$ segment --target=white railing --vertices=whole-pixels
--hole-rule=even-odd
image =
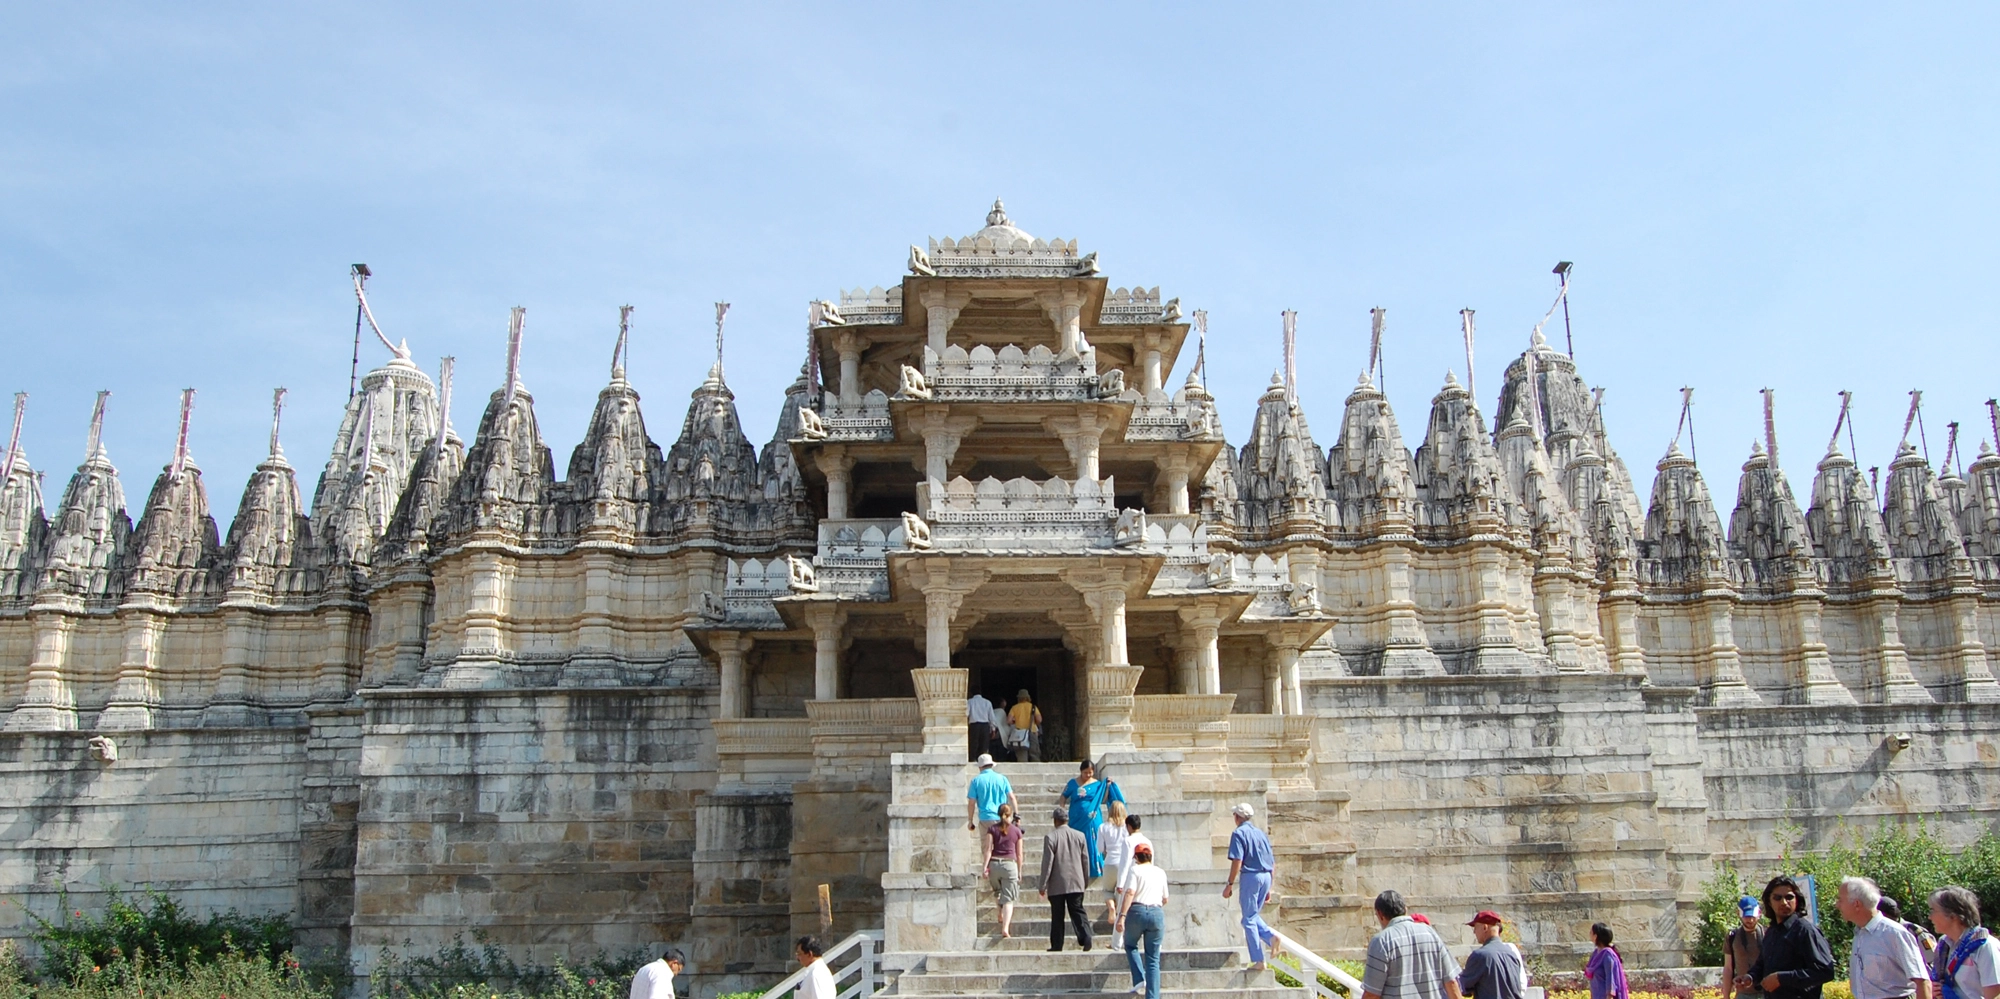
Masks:
[[[831,970],[838,999],[855,999],[872,996],[885,986],[881,968],[881,945],[884,939],[884,930],[875,929],[856,932],[823,954],[821,959]],[[808,968],[803,967],[762,994],[770,999],[785,999],[803,984]],[[836,959],[857,948],[859,952],[845,967],[834,967]],[[853,983],[843,985],[851,977]]]
[[[1325,960],[1282,933],[1274,930],[1273,935],[1278,942],[1276,949],[1299,962],[1298,972],[1295,976],[1306,994],[1321,999],[1361,999],[1364,990],[1361,982],[1335,965]],[[1348,990],[1348,997],[1342,997],[1319,981],[1322,974]]]

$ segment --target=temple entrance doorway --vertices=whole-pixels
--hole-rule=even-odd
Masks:
[[[968,691],[980,693],[1002,710],[1014,704],[1023,689],[1043,714],[1040,760],[1052,762],[1078,759],[1076,678],[1071,655],[1059,640],[1013,639],[974,639],[953,658],[968,671]]]

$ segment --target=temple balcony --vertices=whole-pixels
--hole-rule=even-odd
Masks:
[[[824,402],[824,413],[814,414],[817,419],[802,420],[805,435],[797,442],[830,443],[873,442],[893,441],[896,435],[889,409],[889,397],[879,390],[871,390],[864,395],[844,400],[839,395],[829,395]]]
[[[921,384],[909,378],[907,371],[897,401],[967,402],[1083,402],[1118,399],[1126,394],[1124,371],[1116,369],[1098,373],[1095,351],[1057,353],[1040,343],[1025,351],[1011,343],[996,350],[981,343],[969,349],[956,345],[947,346],[941,354],[925,347]]]
[[[1145,542],[1143,512],[1117,509],[1114,479],[1070,481],[1054,477],[1041,482],[1022,477],[1004,481],[990,477],[975,483],[959,476],[946,483],[931,480],[918,485],[918,504],[929,531],[928,547],[937,551],[984,552],[1071,552],[1139,547]]]
[[[1124,438],[1128,442],[1145,442],[1196,440],[1222,440],[1222,431],[1212,406],[1195,404],[1177,399],[1158,398],[1141,399],[1135,406],[1127,422]]]

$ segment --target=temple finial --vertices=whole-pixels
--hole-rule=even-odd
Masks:
[[[1778,471],[1778,452],[1775,428],[1774,403],[1775,391],[1766,387],[1762,392],[1763,399],[1765,448],[1774,476]]]
[[[19,440],[24,420],[25,409],[28,393],[23,391],[15,393],[12,429],[4,460],[4,467],[0,467],[0,489],[4,489],[6,485],[11,479],[12,472],[16,463],[19,446]]]
[[[108,390],[100,390],[95,401],[86,444],[86,460],[93,459],[101,455],[103,451],[101,438],[107,399],[112,393]]]
[[[988,226],[1005,226],[1011,224],[1001,199],[997,196],[991,209],[987,214],[986,221]]]
[[[1283,329],[1283,384],[1288,402],[1296,403],[1296,310],[1281,310]]]
[[[719,369],[723,361],[724,347],[724,331],[725,317],[731,306],[729,302],[715,302],[716,315],[715,319],[716,329],[716,364]]]
[[[282,411],[287,388],[279,387],[274,390],[272,406],[272,420],[270,433],[268,457],[274,460],[283,460],[283,455],[280,443],[280,430]]]
[[[520,352],[524,328],[525,307],[517,306],[510,311],[508,348],[506,370],[505,404],[510,407],[514,399],[518,382]]]
[[[447,355],[440,359],[440,396],[438,413],[432,447],[434,457],[441,449],[445,438],[452,433],[450,418],[450,411],[455,357]]]
[[[1379,382],[1383,380],[1382,360],[1382,350],[1386,319],[1386,309],[1381,307],[1371,308],[1371,340],[1368,370],[1369,376]]]
[[[183,474],[187,464],[188,448],[188,434],[196,390],[190,387],[182,391],[178,435],[172,467],[172,475],[176,480]]]
[[[1842,398],[1838,416],[1829,441],[1828,450],[1829,456],[1839,453],[1838,442],[1841,431],[1844,426],[1848,428],[1850,437],[1852,440],[1852,430],[1849,420],[1852,397],[1852,391],[1842,390],[1837,393]]]
[[[1190,376],[1199,375],[1204,385],[1206,376],[1205,363],[1205,344],[1208,321],[1208,312],[1203,309],[1196,309],[1192,314],[1198,335],[1198,351],[1196,364],[1190,369]]]
[[[629,318],[634,307],[628,304],[620,307],[619,331],[612,361],[611,376],[614,381],[622,381],[626,377],[625,360],[629,331]]]
[[[1464,345],[1468,369],[1467,386],[1468,393],[1477,399],[1474,359],[1474,344],[1475,340],[1474,309],[1464,307],[1461,311]]]
[[[408,360],[409,353],[406,343],[401,345],[391,342],[380,328],[365,296],[365,283],[372,273],[367,265],[358,263],[351,266],[350,273],[360,313],[383,346],[399,359]]]

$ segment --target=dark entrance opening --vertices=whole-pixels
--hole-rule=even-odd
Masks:
[[[954,656],[954,662],[968,670],[968,687],[1004,709],[1014,704],[1020,691],[1027,690],[1032,702],[1042,711],[1043,723],[1040,758],[1045,761],[1069,761],[1077,758],[1075,733],[1077,713],[1074,671],[1070,654],[1058,639],[974,640]]]

